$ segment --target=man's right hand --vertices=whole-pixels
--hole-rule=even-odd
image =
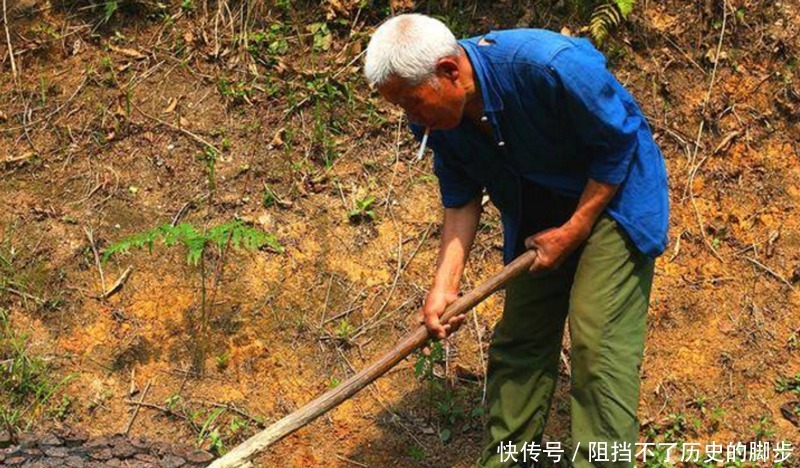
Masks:
[[[425,324],[431,337],[438,339],[444,339],[458,329],[464,321],[466,314],[461,314],[450,319],[448,323],[442,324],[439,317],[444,313],[446,307],[458,298],[458,294],[454,292],[438,290],[433,289],[429,292],[422,308],[416,317],[419,324]]]

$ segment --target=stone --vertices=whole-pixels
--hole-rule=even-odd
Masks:
[[[0,431],[0,449],[3,449],[8,447],[11,445],[12,441],[10,433],[7,431]]]
[[[143,437],[136,437],[129,440],[129,443],[134,447],[141,450],[148,450],[151,445],[150,441]]]
[[[85,464],[85,460],[80,456],[72,455],[63,460],[63,465],[72,468],[83,468]]]
[[[82,444],[86,442],[89,438],[88,433],[85,432],[78,429],[72,429],[62,435],[61,437],[64,443],[70,446],[74,446]]]
[[[42,451],[47,457],[62,458],[69,456],[69,451],[64,447],[42,447]]]
[[[85,444],[86,447],[94,448],[95,447],[106,447],[110,445],[110,441],[108,437],[99,437],[94,439],[88,440]]]
[[[156,465],[160,462],[159,461],[158,457],[149,454],[139,453],[134,456],[134,460],[142,461],[142,462],[146,463],[150,463]]]
[[[113,456],[110,448],[99,448],[90,452],[90,457],[95,460],[102,461],[110,460]]]
[[[186,455],[186,460],[189,462],[195,464],[207,464],[214,460],[214,456],[212,454],[202,450],[195,450]]]
[[[62,445],[61,439],[54,434],[50,433],[51,434],[45,434],[39,441],[39,446],[58,446]]]
[[[18,443],[21,447],[25,448],[32,447],[36,445],[38,441],[35,435],[31,434],[21,434],[18,438]]]
[[[26,458],[22,456],[15,456],[5,460],[5,464],[11,466],[16,466],[21,465],[27,461],[27,458]]]
[[[43,453],[39,448],[33,447],[26,447],[21,450],[21,453],[29,457],[35,458],[43,455]]]
[[[164,468],[177,468],[185,465],[186,463],[183,458],[172,455],[167,455],[160,461],[160,465]]]
[[[129,458],[135,455],[138,451],[132,444],[127,441],[123,440],[118,442],[112,446],[111,451],[114,457],[125,459],[123,458]]]

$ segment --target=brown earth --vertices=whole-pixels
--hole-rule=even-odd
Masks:
[[[441,212],[429,158],[415,162],[416,150],[399,112],[380,101],[361,78],[359,56],[373,28],[388,14],[384,7],[358,9],[336,1],[263,8],[242,22],[240,3],[225,9],[210,5],[122,8],[107,23],[96,26],[103,13],[70,3],[10,4],[9,25],[19,76],[14,80],[6,48],[0,78],[0,229],[3,260],[0,302],[15,329],[31,332],[29,351],[49,358],[55,376],[77,375],[31,417],[35,427],[79,426],[96,436],[123,431],[142,388],[151,383],[146,401],[161,408],[142,408],[131,433],[161,440],[210,447],[214,429],[227,449],[339,382],[388,349],[407,331],[428,287],[435,262]],[[671,243],[657,265],[643,372],[640,412],[642,441],[747,442],[758,439],[800,443],[799,429],[782,415],[781,406],[798,398],[776,390],[776,379],[800,375],[797,346],[800,324],[799,133],[800,93],[796,80],[800,7],[792,1],[644,1],[604,48],[617,74],[646,112],[667,161],[671,190]],[[447,363],[437,367],[436,390],[416,376],[411,358],[354,398],[255,459],[265,466],[469,466],[480,451],[483,361],[493,325],[501,312],[502,294],[480,305],[465,327],[446,344]],[[124,237],[175,220],[207,228],[236,218],[275,235],[285,251],[232,252],[226,259],[213,304],[204,376],[190,373],[199,305],[200,274],[179,247],[134,251],[101,264],[107,287],[130,265],[134,270],[118,294],[99,300],[100,277],[86,228],[100,251]],[[462,35],[515,26],[524,9],[515,2],[464,2],[434,8]],[[466,276],[466,290],[499,269],[502,237],[497,212],[489,206]],[[531,26],[578,31],[587,18],[547,2],[532,2]],[[569,442],[568,378],[564,374],[546,436]],[[202,141],[218,147],[214,191],[210,188]],[[371,196],[375,219],[350,220],[347,213]],[[265,207],[265,186],[281,200]],[[305,26],[324,22],[329,28],[316,33]],[[278,28],[263,44],[255,34]],[[140,392],[131,397],[132,380]]]

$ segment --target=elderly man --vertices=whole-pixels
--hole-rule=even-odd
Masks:
[[[455,297],[482,211],[481,196],[484,188],[501,213],[504,229],[504,260],[506,264],[526,249],[535,249],[538,255],[530,271],[507,285],[503,314],[491,337],[487,380],[488,418],[486,443],[478,461],[478,466],[534,465],[521,451],[540,444],[557,378],[562,338],[566,319],[571,333],[571,450],[565,454],[579,466],[632,466],[638,431],[637,412],[646,321],[655,258],[665,250],[668,215],[667,179],[663,159],[642,113],[632,97],[606,68],[604,58],[588,41],[536,29],[499,31],[458,42],[445,25],[430,17],[414,14],[393,17],[376,30],[367,49],[364,73],[384,98],[404,109],[417,138],[428,131],[444,209],[441,245],[434,280],[419,317],[435,338],[444,339],[462,323],[463,315],[444,325],[438,318]],[[607,444],[607,462],[590,459],[597,442]]]

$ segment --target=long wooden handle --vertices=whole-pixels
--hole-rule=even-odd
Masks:
[[[420,325],[417,329],[405,336],[394,348],[343,383],[318,397],[250,438],[210,465],[211,468],[228,468],[249,466],[248,460],[260,451],[311,422],[318,417],[342,403],[389,370],[428,340],[429,334],[425,325]],[[468,311],[504,285],[512,278],[527,270],[536,258],[536,252],[530,249],[488,280],[450,304],[441,316],[442,323],[446,323],[452,318]]]

